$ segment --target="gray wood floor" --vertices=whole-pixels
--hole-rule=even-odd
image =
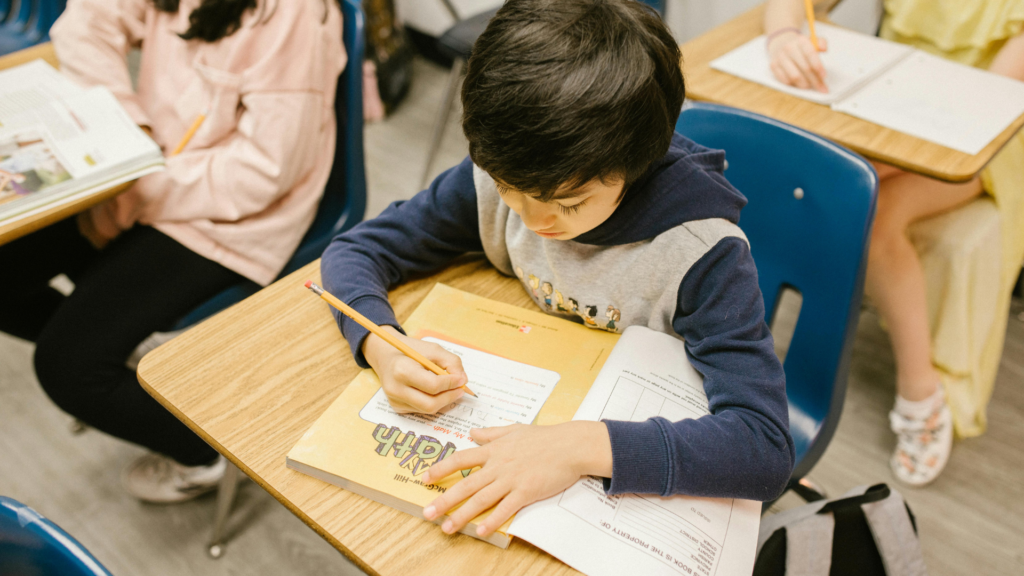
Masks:
[[[243,484],[232,524],[234,535],[222,560],[208,559],[204,546],[215,510],[212,496],[178,506],[149,506],[133,501],[120,489],[119,469],[142,451],[93,431],[74,437],[68,430],[69,418],[56,409],[40,391],[31,367],[32,345],[0,334],[0,492],[31,505],[81,540],[112,572],[119,575],[356,574],[360,571],[253,483]],[[934,485],[921,489],[900,488],[918,518],[925,556],[932,574],[1024,574],[1024,394],[1024,325],[1011,317],[999,378],[989,411],[990,427],[986,436],[957,443],[947,471]],[[873,312],[863,312],[856,342],[845,409],[837,435],[811,477],[834,495],[857,485],[885,482],[895,485],[886,462],[893,443],[886,416],[894,394],[894,364],[888,341]],[[446,70],[418,60],[411,97],[387,121],[367,127],[366,144],[370,192],[368,217],[379,213],[390,201],[409,197],[417,189],[430,134],[446,78]],[[454,113],[434,173],[460,160],[467,149]],[[793,496],[778,503],[783,508],[799,503]],[[793,323],[792,306],[779,324]]]

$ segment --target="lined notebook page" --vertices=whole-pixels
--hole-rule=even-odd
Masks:
[[[794,88],[777,81],[771,71],[764,36],[760,36],[711,62],[713,68],[819,104],[829,104],[840,100],[884,71],[912,52],[911,47],[829,25],[818,23],[815,31],[828,42],[828,51],[819,54],[827,74],[826,83],[830,93],[824,94],[814,90]]]
[[[849,97],[833,105],[834,109],[892,129],[972,155],[977,154],[1024,112],[1024,83],[953,62],[920,51],[916,52]]]

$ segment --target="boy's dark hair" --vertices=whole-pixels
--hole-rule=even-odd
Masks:
[[[560,185],[578,186],[593,179],[624,178],[627,187],[667,152],[684,96],[680,48],[658,14],[651,7],[633,0],[507,0],[474,45],[462,91],[463,127],[474,163],[503,183],[548,202]]]

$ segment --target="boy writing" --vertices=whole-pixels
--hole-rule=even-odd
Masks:
[[[468,499],[441,527],[452,534],[482,511],[497,506],[478,531],[486,537],[521,507],[562,491],[584,475],[602,476],[608,493],[684,494],[769,500],[779,495],[789,480],[793,459],[782,367],[775,356],[749,247],[736,223],[746,199],[723,178],[724,153],[699,146],[672,131],[685,95],[678,46],[657,14],[632,0],[507,0],[476,43],[463,88],[464,126],[471,156],[436,179],[428,189],[334,239],[321,261],[325,288],[448,370],[449,375],[436,376],[344,316],[337,320],[360,366],[373,366],[393,407],[400,412],[435,412],[461,397],[466,377],[458,358],[437,346],[404,336],[387,301],[387,288],[413,274],[437,269],[464,252],[482,251],[500,272],[518,276],[542,310],[581,321],[581,315],[552,309],[525,282],[533,275],[574,301],[619,310],[614,326],[592,326],[617,331],[637,323],[684,339],[691,363],[703,374],[711,416],[672,423],[660,417],[641,422],[570,422],[554,426],[517,425],[471,431],[480,447],[456,453],[426,471],[423,482],[435,482],[458,470],[482,466],[424,509],[425,517],[433,520]]]

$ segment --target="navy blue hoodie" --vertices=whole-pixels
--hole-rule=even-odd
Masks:
[[[547,240],[525,229],[520,219],[499,198],[492,179],[468,159],[439,176],[428,188],[407,201],[394,202],[382,214],[333,239],[323,256],[321,268],[325,288],[378,324],[401,329],[387,300],[387,290],[410,276],[439,269],[461,254],[482,251],[501,272],[517,275],[542,310],[582,322],[591,327],[619,331],[635,323],[683,337],[690,362],[703,376],[711,415],[673,423],[657,416],[643,422],[606,421],[613,453],[613,475],[604,484],[609,493],[679,494],[770,500],[782,494],[795,461],[793,443],[789,434],[785,377],[764,318],[764,307],[747,241],[736,224],[746,200],[723,176],[725,152],[704,148],[675,133],[669,152],[631,186],[615,212],[599,226],[569,241]],[[368,366],[360,350],[368,332],[346,317],[334,313],[360,367]],[[571,304],[553,303],[552,294]]]

